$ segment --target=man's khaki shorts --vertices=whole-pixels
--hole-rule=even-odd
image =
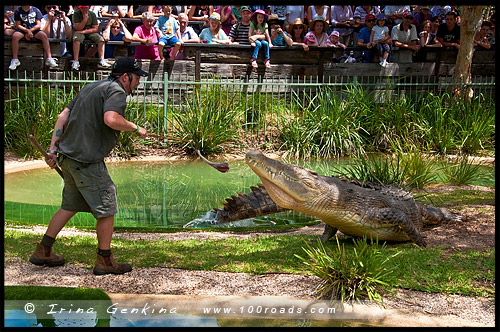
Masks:
[[[88,39],[95,43],[104,42],[104,39],[100,34],[96,33],[87,34],[77,33],[75,32],[72,39],[73,41],[77,41],[82,42],[86,39]]]
[[[60,155],[59,158],[59,163],[64,176],[64,185],[61,208],[68,211],[81,212],[91,212],[96,219],[115,215],[118,211],[117,204],[116,187],[109,175],[104,161],[89,164],[85,164]]]

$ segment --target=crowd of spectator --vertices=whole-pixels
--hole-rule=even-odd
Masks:
[[[110,41],[134,41],[142,44],[129,48],[129,52],[137,59],[166,60],[183,59],[182,45],[186,43],[229,44],[248,45],[252,47],[251,65],[257,67],[257,57],[262,49],[265,67],[270,67],[270,50],[275,46],[301,46],[306,53],[312,47],[334,47],[334,61],[347,61],[346,48],[356,47],[356,61],[377,62],[384,67],[390,62],[411,62],[428,47],[443,47],[460,48],[460,13],[456,6],[408,6],[339,5],[283,6],[229,6],[196,5],[190,6],[179,5],[105,6],[69,6],[45,5],[41,10],[34,6],[26,5],[21,6],[5,5],[4,10],[4,34],[12,38],[12,58],[9,69],[14,70],[21,64],[18,58],[19,42],[23,38],[27,40],[34,38],[41,40],[46,58],[45,64],[52,68],[57,67],[57,58],[53,57],[50,50],[49,38],[61,39],[61,52],[57,57],[72,57],[72,70],[79,70],[79,56],[98,56],[98,67],[111,68],[106,59],[114,57],[114,46],[106,43]],[[495,13],[481,24],[474,37],[474,47],[480,49],[490,49],[495,47]],[[81,50],[81,45],[86,40],[91,40],[91,49]]]

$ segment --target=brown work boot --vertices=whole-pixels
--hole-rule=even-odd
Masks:
[[[127,263],[117,263],[114,259],[112,253],[110,256],[104,257],[98,254],[97,253],[97,258],[96,265],[93,270],[94,275],[117,274],[121,274],[132,271],[131,265]]]
[[[63,256],[55,254],[51,252],[52,246],[44,246],[38,243],[35,251],[28,260],[35,265],[41,266],[46,265],[50,267],[55,266],[60,266],[64,264],[65,260]]]

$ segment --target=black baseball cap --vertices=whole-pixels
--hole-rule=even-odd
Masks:
[[[130,57],[122,57],[118,59],[117,59],[113,65],[111,73],[111,75],[127,73],[132,73],[137,74],[137,75],[146,77],[150,74],[142,70],[139,64],[136,60]]]

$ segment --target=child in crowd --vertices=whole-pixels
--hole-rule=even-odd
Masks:
[[[372,29],[370,37],[370,42],[373,48],[375,47],[381,59],[380,64],[383,68],[387,66],[387,60],[390,51],[390,47],[388,43],[390,39],[389,28],[385,26],[386,18],[385,14],[379,13],[376,18],[377,18],[377,23]]]
[[[221,28],[221,21],[219,13],[213,12],[209,18],[209,27],[202,30],[199,37],[201,41],[207,43],[211,44],[215,43],[220,44],[230,44],[231,41],[224,31]]]
[[[17,8],[14,13],[15,28],[15,32],[13,32],[11,44],[13,57],[8,68],[11,70],[15,70],[21,63],[18,58],[19,44],[20,39],[24,38],[27,40],[34,38],[41,40],[43,48],[47,56],[45,64],[51,68],[59,67],[57,66],[56,59],[52,58],[50,46],[47,34],[41,30],[41,19],[43,16],[38,8],[28,5],[24,5]]]
[[[267,20],[268,16],[263,9],[258,9],[252,14],[249,32],[249,40],[254,50],[252,55],[251,64],[254,68],[258,68],[257,61],[258,53],[261,47],[264,49],[264,53],[265,59],[264,63],[266,67],[270,67],[270,62],[269,45],[271,44],[271,40],[270,36],[268,32],[268,27]]]
[[[161,60],[165,60],[163,54],[163,50],[166,45],[173,46],[174,48],[170,55],[170,60],[175,60],[175,57],[182,45],[181,39],[179,31],[179,25],[177,21],[174,17],[171,17],[171,12],[172,8],[168,5],[163,5],[163,16],[158,17],[158,19],[154,26],[157,33],[161,36],[158,43],[158,49],[159,55]]]
[[[344,52],[347,46],[340,42],[340,33],[337,31],[332,31],[327,42],[327,47],[332,47],[336,49],[334,53],[334,60],[335,58],[338,62],[338,59],[344,56]]]

